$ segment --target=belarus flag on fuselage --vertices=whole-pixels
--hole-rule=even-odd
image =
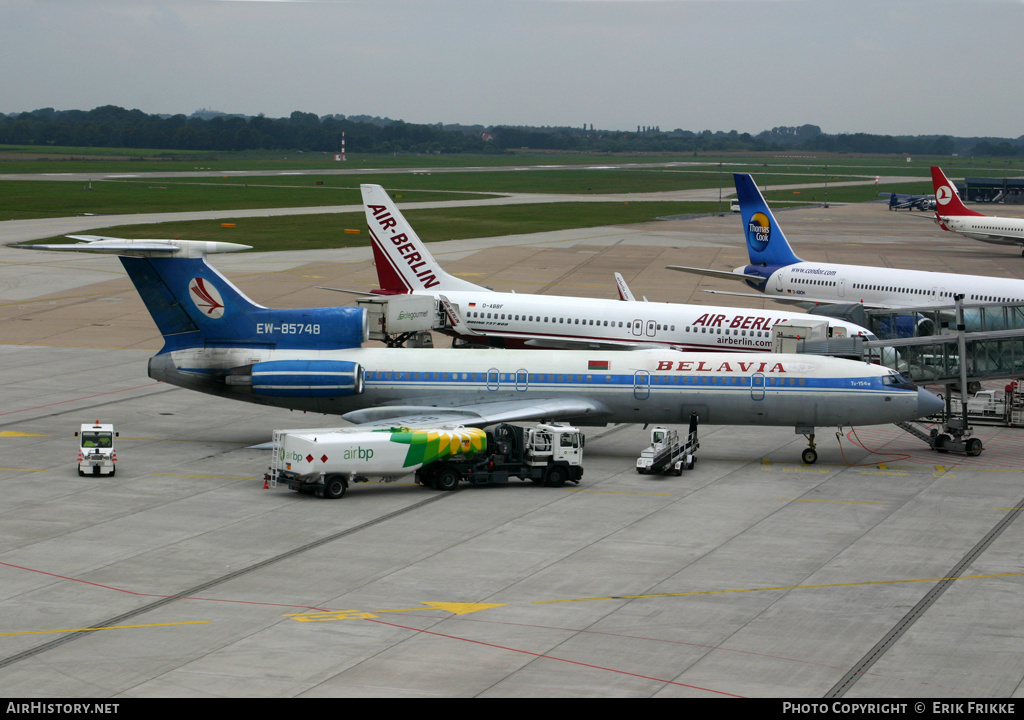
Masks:
[[[610,362],[606,360],[592,360],[588,362],[588,370],[601,370],[606,371],[610,369]]]

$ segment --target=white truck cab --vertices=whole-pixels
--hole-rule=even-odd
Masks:
[[[113,476],[115,472],[116,452],[114,448],[114,438],[119,435],[114,429],[112,424],[102,424],[98,422],[91,424],[83,424],[75,435],[79,437],[80,443],[78,458],[78,473],[80,477],[87,474],[98,475],[103,474]]]

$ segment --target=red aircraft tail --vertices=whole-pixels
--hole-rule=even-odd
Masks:
[[[953,183],[948,180],[942,170],[936,166],[932,166],[931,171],[936,202],[936,217],[949,216],[982,216],[982,214],[965,207],[961,200]]]

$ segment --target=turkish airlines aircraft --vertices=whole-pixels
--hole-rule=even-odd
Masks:
[[[743,352],[772,350],[772,327],[779,323],[800,325],[827,320],[832,337],[862,336],[875,339],[868,329],[844,320],[807,315],[803,313],[636,301],[621,277],[617,278],[620,300],[495,292],[445,273],[382,187],[375,185],[361,185],[363,200],[382,294],[412,294],[446,298],[463,318],[465,330],[453,326],[446,332],[474,343],[508,348],[631,349],[650,347],[669,347],[686,350]]]
[[[796,256],[778,223],[750,175],[737,173],[734,177],[737,190],[750,263],[731,272],[678,266],[668,268],[685,272],[744,281],[752,288],[779,301],[802,305],[859,303],[868,307],[889,308],[954,305],[954,294],[964,294],[965,304],[1002,303],[1024,303],[1024,280],[806,261]],[[723,293],[741,295],[749,293]]]
[[[932,166],[931,171],[936,200],[936,221],[943,229],[983,242],[995,244],[1024,246],[1024,219],[988,216],[965,207],[955,187],[939,167]]]

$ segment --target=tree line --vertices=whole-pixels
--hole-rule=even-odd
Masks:
[[[287,119],[210,113],[159,115],[107,105],[89,111],[44,109],[0,116],[0,144],[45,146],[114,147],[195,151],[290,150],[334,153],[340,151],[343,132],[348,153],[501,153],[521,149],[591,152],[711,152],[792,150],[843,153],[949,155],[983,154],[1011,157],[1024,155],[1024,138],[956,138],[948,136],[894,136],[867,134],[825,134],[815,125],[773,128],[754,135],[732,131],[661,131],[660,127],[638,126],[637,132],[596,130],[591,127],[545,127],[420,124],[369,116],[318,115],[295,111]]]

